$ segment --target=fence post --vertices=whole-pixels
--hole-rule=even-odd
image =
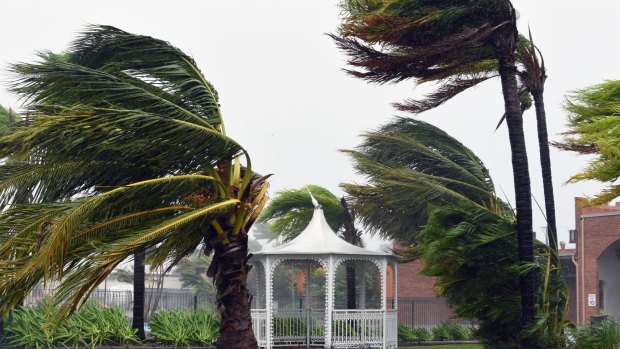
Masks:
[[[193,297],[193,308],[195,312],[197,309],[198,298],[197,294],[194,294]]]

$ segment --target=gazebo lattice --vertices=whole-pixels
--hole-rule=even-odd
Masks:
[[[389,253],[373,251],[353,245],[343,240],[331,229],[326,221],[321,207],[315,202],[315,209],[310,223],[296,238],[287,243],[255,253],[251,261],[257,273],[258,284],[256,298],[256,308],[252,310],[253,328],[260,348],[269,348],[281,346],[300,345],[308,347],[343,348],[397,348],[396,258]],[[335,290],[336,272],[343,263],[350,263],[354,261],[358,266],[370,263],[376,267],[380,275],[380,304],[374,309],[366,309],[365,286],[362,287],[360,309],[335,309]],[[305,306],[294,309],[281,309],[274,300],[273,291],[274,272],[280,263],[293,262],[305,265]],[[325,300],[323,309],[312,309],[310,282],[311,268],[312,264],[321,266],[325,274]],[[393,293],[391,300],[388,304],[388,268],[393,279],[390,287]],[[356,280],[364,285],[365,277],[363,276]]]

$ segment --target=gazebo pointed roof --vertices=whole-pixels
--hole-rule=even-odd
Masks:
[[[253,254],[258,256],[263,255],[325,255],[329,254],[340,255],[384,256],[390,256],[390,253],[373,251],[348,243],[341,238],[331,229],[326,220],[322,208],[316,203],[313,216],[307,227],[294,239],[286,243],[259,251]]]

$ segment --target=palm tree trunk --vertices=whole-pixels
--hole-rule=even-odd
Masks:
[[[553,188],[548,136],[547,132],[546,117],[543,94],[542,92],[533,93],[537,122],[537,128],[543,185],[545,202],[545,206],[547,225],[547,233],[548,243],[551,249],[553,255],[551,261],[553,267],[557,268],[559,264],[557,233],[555,211],[554,192]]]
[[[528,163],[523,127],[523,123],[517,85],[515,59],[514,54],[507,54],[499,57],[499,71],[501,79],[511,151],[514,182],[517,219],[518,249],[520,261],[524,263],[534,263],[534,249],[532,223],[532,214],[531,191]],[[531,271],[521,277],[522,325],[523,329],[533,324],[535,319],[535,290],[536,274]],[[523,335],[521,344],[523,348],[531,349],[536,347],[535,337]]]
[[[145,340],[144,323],[144,310],[145,288],[145,267],[144,263],[145,257],[145,251],[142,250],[134,254],[134,264],[133,287],[133,312],[132,327],[137,330],[137,335],[141,340]]]
[[[211,264],[207,275],[213,277],[217,290],[217,303],[221,318],[220,336],[215,347],[219,349],[237,348],[242,349],[252,349],[259,348],[252,328],[251,307],[252,296],[247,287],[247,279],[250,268],[247,262],[248,257],[247,237],[239,236],[238,240],[224,244],[220,242],[216,246]]]

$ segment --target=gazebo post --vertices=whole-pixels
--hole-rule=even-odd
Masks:
[[[326,297],[325,312],[326,310],[325,319],[325,348],[332,348],[332,323],[334,303],[334,273],[334,258],[331,254],[328,256],[327,265],[326,277],[327,285],[326,290],[327,294]]]
[[[272,311],[273,297],[273,280],[271,264],[272,262],[270,256],[266,256],[265,261],[265,282],[266,286],[265,295],[266,321],[266,329],[265,333],[266,337],[266,349],[271,349],[273,344],[272,329],[272,325],[273,315]]]
[[[305,291],[306,313],[306,346],[310,348],[311,340],[312,317],[311,314],[311,298],[310,291],[311,293],[310,284],[310,278],[311,266],[308,261],[306,264],[306,284]]]
[[[384,256],[381,261],[381,275],[382,283],[381,292],[383,320],[383,348],[387,348],[387,289],[387,260]]]
[[[397,264],[396,262],[392,262],[393,278],[393,309],[396,310],[398,309],[398,279]]]

